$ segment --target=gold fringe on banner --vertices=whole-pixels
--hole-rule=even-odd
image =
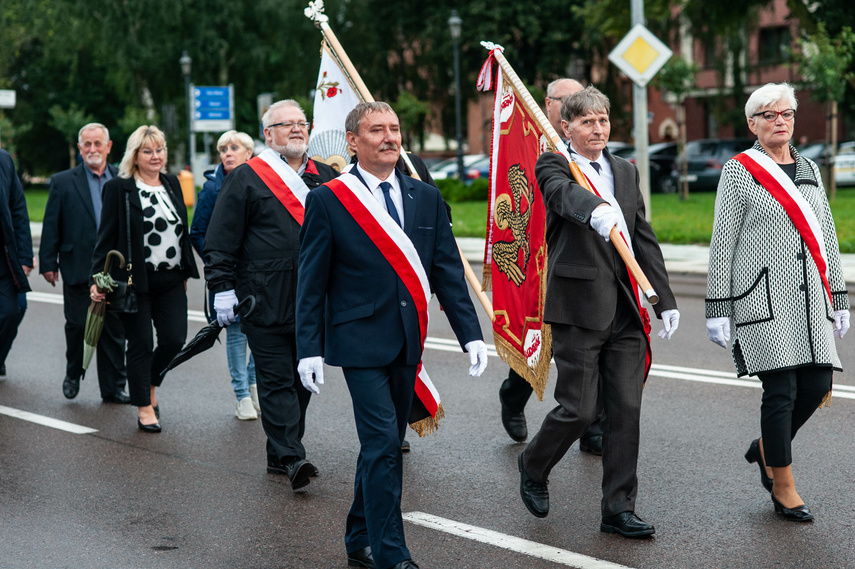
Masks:
[[[488,292],[492,290],[492,283],[491,264],[484,264],[482,271],[482,292]]]
[[[541,356],[534,370],[529,367],[525,357],[518,349],[504,338],[494,332],[494,341],[498,356],[530,384],[539,401],[542,401],[548,378],[552,356],[552,348],[551,327],[547,324],[543,324],[541,330],[541,337],[542,345]]]
[[[832,389],[831,391],[830,389],[824,397],[818,408],[820,409],[824,407],[830,407],[831,402],[832,398]]]
[[[440,403],[437,410],[436,417],[433,417],[429,415],[426,418],[411,424],[410,427],[421,437],[426,436],[436,431],[438,427],[439,420],[445,417],[444,410],[442,404]]]

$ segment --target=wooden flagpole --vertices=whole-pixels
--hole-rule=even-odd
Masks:
[[[570,169],[577,183],[590,192],[595,193],[589,185],[584,175],[567,150],[564,144],[539,106],[534,100],[527,89],[504,56],[501,47],[490,42],[481,42],[482,46],[491,51],[494,57],[501,67],[504,73],[522,99],[529,112],[535,119],[544,133],[549,137],[556,149],[566,157],[569,163]],[[621,236],[616,225],[610,232],[610,240],[627,266],[649,302],[654,306],[660,299]]]
[[[333,56],[337,61],[348,80],[354,88],[357,94],[363,102],[374,102],[374,98],[369,91],[332,30],[328,23],[329,18],[324,13],[323,0],[309,1],[309,5],[304,11],[305,16],[313,21],[320,30]],[[481,284],[463,253],[458,243],[457,245],[466,278],[488,315],[491,321],[495,320],[491,301],[481,289]],[[402,148],[400,154],[411,174],[415,179],[420,179],[406,151]]]

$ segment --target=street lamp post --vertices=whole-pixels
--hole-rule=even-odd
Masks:
[[[187,51],[184,50],[179,60],[185,84],[185,93],[187,101],[188,123],[188,155],[190,167],[192,172],[194,166],[195,148],[193,131],[192,126],[193,113],[191,92],[190,87],[190,79],[192,60]]]
[[[461,34],[462,20],[457,14],[457,10],[452,9],[448,23],[453,42],[454,64],[455,100],[456,126],[457,152],[458,178],[460,181],[464,181],[463,142],[461,121],[461,90],[460,73],[459,50],[459,42]]]

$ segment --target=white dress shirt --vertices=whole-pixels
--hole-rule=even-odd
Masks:
[[[609,161],[602,151],[595,162],[600,166],[599,174],[591,165],[591,161],[587,158],[577,152],[572,148],[572,144],[569,144],[570,152],[575,153],[573,157],[584,173],[591,181],[599,193],[602,195],[608,194],[614,197],[614,175]]]
[[[386,202],[380,184],[383,182],[387,182],[391,185],[390,196],[397,212],[401,227],[404,228],[404,216],[402,192],[394,169],[387,179],[382,180],[369,173],[361,167],[358,161],[356,166],[360,174],[363,178],[372,194],[386,210]]]

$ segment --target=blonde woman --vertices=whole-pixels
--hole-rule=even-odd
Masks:
[[[94,253],[92,274],[102,271],[108,250],[117,249],[131,262],[130,276],[137,293],[139,308],[137,313],[120,315],[126,330],[127,344],[127,371],[131,404],[138,407],[138,429],[148,433],[161,432],[158,403],[155,391],[162,381],[161,373],[172,358],[181,350],[187,336],[187,312],[186,279],[199,277],[190,245],[187,227],[187,214],[177,177],[163,173],[168,159],[164,133],[155,126],[141,126],[130,136],[120,167],[119,176],[104,185],[102,215]],[[112,277],[122,281],[128,281],[128,273],[114,265]],[[94,301],[104,301],[104,296],[91,284],[91,295]],[[157,346],[153,340],[153,328],[157,335]]]

